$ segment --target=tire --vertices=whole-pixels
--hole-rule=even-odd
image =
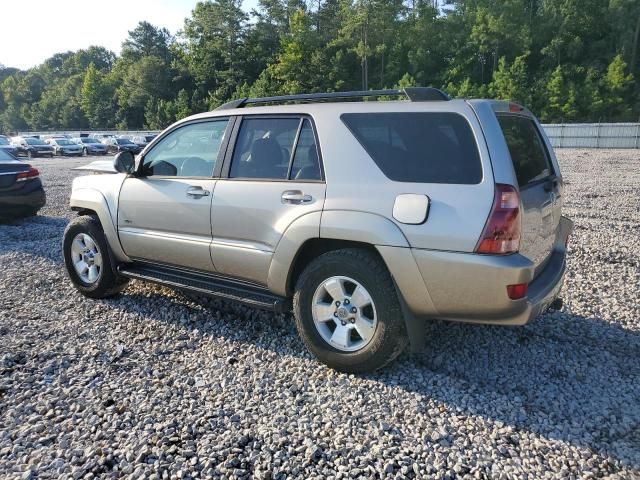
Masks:
[[[83,148],[82,152],[82,156],[88,156],[88,152],[87,148]]]
[[[296,284],[293,304],[297,330],[307,348],[322,362],[331,368],[346,373],[362,373],[377,370],[389,364],[402,352],[407,343],[407,336],[403,315],[392,278],[382,260],[372,253],[362,249],[343,249],[326,253],[313,260],[301,274]],[[341,291],[346,294],[340,306],[336,305],[335,295],[330,295],[324,285],[341,284]],[[340,348],[331,343],[341,326],[350,332]],[[330,320],[316,323],[314,316],[314,308],[324,308],[323,318]],[[364,306],[366,296],[350,290],[354,285],[368,295],[370,305]],[[374,325],[371,331],[357,325]],[[366,329],[366,336],[358,334]],[[360,323],[363,318],[368,323]]]
[[[29,150],[27,152],[27,158],[29,159],[33,159],[34,157],[33,151]]]
[[[102,228],[97,218],[93,216],[81,216],[70,222],[65,230],[63,238],[63,255],[68,276],[75,287],[86,297],[97,299],[112,297],[122,291],[126,286],[128,280],[121,277],[113,270],[108,245]],[[77,248],[73,246],[75,240],[81,240],[80,244],[92,251],[91,261],[96,261],[91,265],[97,265],[98,253],[100,257],[100,267],[97,274],[97,279],[92,281],[89,269],[85,278],[81,275],[74,264],[77,259]],[[86,239],[87,235],[91,239],[96,249],[97,254],[93,252],[90,243]]]

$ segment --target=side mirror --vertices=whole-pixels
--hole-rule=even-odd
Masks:
[[[123,151],[118,153],[114,158],[113,163],[115,170],[120,173],[131,173],[134,171],[134,167],[135,163],[133,154],[127,151]]]

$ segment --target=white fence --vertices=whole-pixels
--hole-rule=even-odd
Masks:
[[[543,127],[554,148],[640,148],[640,123],[592,123],[588,124],[544,124]],[[159,131],[145,131],[81,131],[37,132],[21,132],[20,135],[32,135],[41,136],[55,134],[70,134],[74,136],[87,135],[87,134],[100,136],[104,134],[119,135],[136,135],[155,134]]]
[[[573,148],[577,147],[590,148],[640,148],[640,123],[592,123],[590,124],[545,124],[543,127],[554,148]]]

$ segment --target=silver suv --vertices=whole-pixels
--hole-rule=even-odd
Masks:
[[[423,348],[427,318],[505,325],[523,325],[548,308],[562,305],[558,297],[565,269],[566,244],[573,223],[561,215],[563,182],[553,150],[539,123],[528,110],[514,103],[488,100],[451,100],[437,89],[412,89],[303,95],[237,100],[208,113],[192,116],[167,128],[134,159],[128,151],[116,155],[111,174],[76,177],[69,205],[80,214],[65,230],[63,249],[69,277],[80,292],[91,298],[105,298],[120,293],[129,279],[140,279],[281,312],[293,310],[298,331],[308,349],[327,365],[345,372],[367,372],[388,364],[410,343],[414,351]],[[409,101],[334,101],[381,95],[407,95]]]

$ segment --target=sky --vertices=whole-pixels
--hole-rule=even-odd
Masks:
[[[173,34],[183,27],[185,17],[189,16],[195,5],[197,0],[12,0],[2,5],[2,16],[3,20],[0,24],[0,64],[5,66],[26,69],[39,64],[56,53],[76,50],[86,48],[92,45],[102,46],[119,54],[122,42],[139,21],[145,20],[156,26],[165,27]],[[256,0],[244,0],[244,10],[249,10],[257,4]]]

